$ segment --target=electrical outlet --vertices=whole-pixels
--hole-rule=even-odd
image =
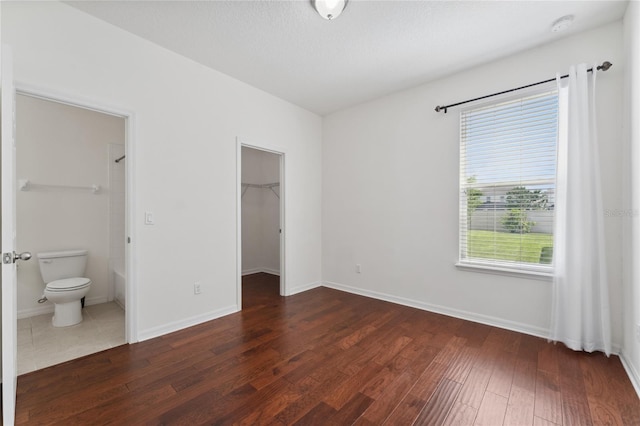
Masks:
[[[200,282],[196,282],[195,284],[194,282],[194,294],[197,295],[201,294],[201,284]]]
[[[362,271],[361,264],[356,264],[356,273],[360,274]]]

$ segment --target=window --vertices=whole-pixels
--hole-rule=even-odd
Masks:
[[[460,265],[531,272],[550,273],[552,268],[556,163],[556,150],[558,130],[558,96],[555,90],[474,108],[461,112],[460,186]]]

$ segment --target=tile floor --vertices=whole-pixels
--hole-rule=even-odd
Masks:
[[[124,344],[125,340],[125,314],[123,309],[114,302],[88,306],[83,309],[83,320],[80,324],[68,327],[54,328],[51,323],[52,313],[18,320],[18,331],[17,335],[18,347],[18,375],[23,374]]]

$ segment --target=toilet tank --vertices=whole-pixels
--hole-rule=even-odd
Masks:
[[[55,280],[76,277],[84,277],[88,252],[87,250],[67,250],[63,251],[42,252],[37,254],[41,275],[45,283],[49,283]]]

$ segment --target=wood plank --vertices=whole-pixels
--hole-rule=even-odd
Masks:
[[[371,363],[360,371],[347,379],[342,383],[327,396],[323,400],[326,404],[338,410],[340,410],[346,403],[352,399],[353,395],[359,393],[371,379],[378,375],[383,369],[383,367],[375,363]]]
[[[305,425],[322,424],[326,423],[327,419],[334,415],[337,411],[323,402],[320,402],[309,411],[302,417],[293,424],[302,426]]]
[[[323,381],[318,383],[318,385],[311,388],[304,393],[301,397],[278,413],[274,417],[279,421],[285,424],[289,424],[294,423],[304,416],[314,407],[327,395],[335,389],[342,382],[348,377],[336,370],[327,375]],[[316,380],[310,377],[307,379]]]
[[[487,385],[487,391],[507,398],[509,397],[514,374],[516,355],[507,351],[501,351],[496,358],[490,379]]]
[[[363,424],[367,423],[376,424],[382,424],[393,411],[408,392],[408,390],[413,383],[415,379],[412,374],[408,372],[404,372],[381,391],[376,397],[372,403],[363,414],[363,416],[355,424]]]
[[[472,425],[474,422],[477,415],[477,409],[466,405],[459,402],[456,402],[452,407],[443,424],[449,426]]]
[[[415,421],[414,425],[432,425],[434,426],[443,424],[448,414],[456,399],[461,386],[460,383],[447,379],[443,379],[439,384],[437,388]]]
[[[488,391],[486,391],[474,422],[474,425],[483,426],[488,426],[503,425],[507,407],[507,398]]]
[[[395,408],[386,420],[384,424],[395,425],[412,423],[418,416],[437,387],[447,369],[446,365],[435,362],[435,358],[424,371],[414,384],[410,391],[400,402]]]
[[[511,389],[504,421],[504,425],[511,425],[532,426],[534,419],[534,414],[535,392],[528,389],[525,389],[514,385]]]
[[[459,351],[459,355],[451,364],[445,374],[445,378],[455,381],[461,384],[464,383],[469,373],[475,364],[477,354],[478,350],[474,347],[470,347],[464,346]]]
[[[485,369],[480,367],[473,367],[465,380],[458,398],[458,402],[476,409],[479,408],[485,393],[487,385],[491,376],[491,371]]]
[[[558,377],[553,373],[538,370],[536,380],[535,404],[534,415],[556,424],[562,424],[562,399],[559,388]]]
[[[561,426],[549,421],[545,419],[541,418],[537,416],[534,416],[534,426]]]
[[[342,407],[337,413],[329,418],[326,424],[345,425],[353,424],[367,409],[373,401],[371,398],[358,392],[346,403]],[[325,424],[322,421],[321,424]]]
[[[563,424],[569,426],[573,425],[580,426],[591,426],[593,423],[583,377],[580,365],[580,360],[584,354],[566,349],[558,352],[558,362],[561,373],[559,376],[559,381],[562,400]]]

